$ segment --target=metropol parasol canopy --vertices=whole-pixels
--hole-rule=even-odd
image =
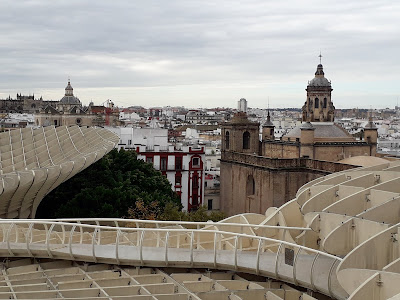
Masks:
[[[42,199],[52,190],[59,185],[101,158],[113,148],[120,139],[108,130],[101,128],[70,126],[72,127],[62,126],[58,127],[50,126],[36,129],[30,128],[18,129],[0,133],[0,218],[33,218]]]

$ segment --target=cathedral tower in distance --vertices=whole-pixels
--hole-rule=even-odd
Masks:
[[[322,55],[320,53],[320,63],[317,67],[315,74],[315,78],[309,81],[308,85],[306,89],[307,93],[307,99],[305,103],[302,108],[302,122],[333,122],[335,109],[332,102],[331,95],[332,90],[331,83],[324,75],[323,66],[321,63],[321,59]]]

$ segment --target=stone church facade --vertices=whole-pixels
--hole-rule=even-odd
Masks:
[[[34,114],[35,122],[36,126],[69,126],[73,125],[84,126],[89,126],[120,125],[118,109],[114,108],[113,103],[109,101],[107,106],[94,106],[92,102],[90,103],[88,107],[84,107],[79,99],[74,94],[70,81],[69,80],[65,90],[65,94],[60,100],[50,104],[44,105]]]
[[[334,119],[334,108],[331,96],[331,82],[324,77],[323,67],[319,63],[314,79],[309,82],[307,88],[307,100],[303,108],[303,123],[279,140],[275,140],[274,133],[274,126],[268,113],[267,121],[262,125],[260,138],[260,124],[248,121],[246,113],[240,112],[235,115],[231,122],[225,124],[222,128],[221,181],[221,210],[230,215],[242,213],[264,213],[271,206],[277,207],[294,198],[297,190],[303,185],[309,181],[330,173],[348,169],[356,167],[338,162],[339,160],[355,156],[376,156],[377,129],[371,120],[364,130],[364,140],[357,140],[340,127],[333,123]]]
[[[73,93],[73,89],[69,80],[65,90],[65,95],[54,105],[47,105],[41,108],[38,112],[34,114],[35,120],[35,124],[38,126],[48,126],[52,125],[57,126],[65,125],[68,126],[72,125],[87,126],[92,126],[92,120],[96,117],[83,108],[82,104],[79,98],[75,97]]]

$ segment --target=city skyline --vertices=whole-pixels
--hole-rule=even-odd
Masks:
[[[21,2],[7,1],[2,2],[3,16],[0,23],[3,38],[0,44],[0,98],[15,97],[15,93],[30,94],[47,99],[60,100],[69,76],[75,93],[85,105],[91,101],[100,104],[111,98],[117,106],[140,106],[235,107],[239,98],[247,98],[250,107],[267,108],[268,97],[271,108],[301,107],[306,99],[305,88],[314,75],[321,51],[325,75],[333,84],[332,100],[337,108],[393,108],[399,101],[400,91],[398,87],[400,72],[396,64],[400,41],[395,37],[400,35],[400,4],[394,1],[337,1],[333,3],[317,1],[270,3],[255,0],[240,4],[223,1],[168,1],[150,1],[143,3],[124,1],[96,1],[95,7],[87,1],[63,1],[51,2],[38,0]]]

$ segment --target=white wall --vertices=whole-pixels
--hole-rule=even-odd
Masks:
[[[106,127],[111,131],[117,134],[120,138],[119,148],[124,147],[132,147],[136,144],[143,145],[150,147],[153,147],[154,145],[158,145],[162,147],[168,147],[168,129],[152,128],[143,128],[121,127]]]

